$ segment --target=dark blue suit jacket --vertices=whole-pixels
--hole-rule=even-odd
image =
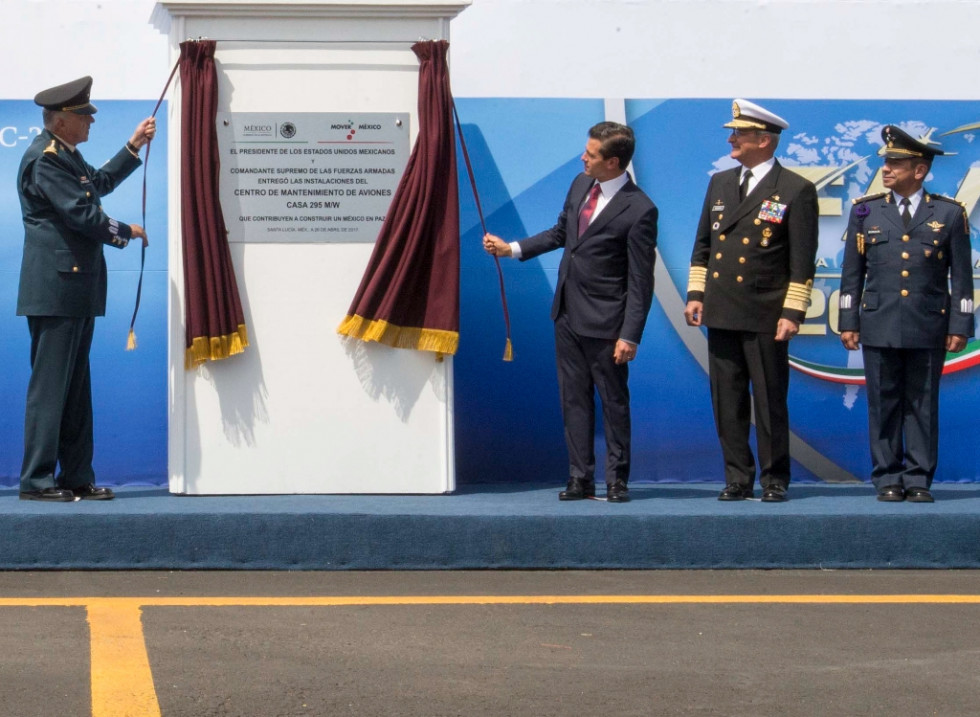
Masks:
[[[653,273],[656,254],[658,209],[647,195],[629,180],[595,218],[582,236],[578,237],[578,212],[595,180],[582,173],[573,181],[556,224],[549,229],[519,242],[522,261],[559,248],[564,248],[551,314],[553,320],[564,309],[573,331],[582,336],[614,340],[620,338],[636,343],[640,342],[652,301],[654,284]]]

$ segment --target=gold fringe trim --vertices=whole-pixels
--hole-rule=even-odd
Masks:
[[[135,334],[133,329],[130,329],[128,333],[127,343],[125,351],[132,351],[137,348],[137,344]]]
[[[185,358],[185,369],[190,370],[209,360],[215,361],[227,358],[233,355],[242,353],[249,344],[246,325],[241,324],[233,334],[219,337],[197,337],[192,340],[191,346],[186,349]]]
[[[347,315],[337,329],[337,333],[368,342],[373,341],[395,348],[413,349],[434,352],[438,354],[455,354],[458,348],[459,332],[417,327],[401,327],[382,320],[374,320],[355,315]]]
[[[503,361],[508,362],[513,361],[513,350],[511,340],[507,338],[503,357]]]

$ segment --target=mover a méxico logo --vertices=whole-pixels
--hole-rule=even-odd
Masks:
[[[820,242],[810,306],[800,332],[802,339],[793,342],[794,353],[800,351],[807,356],[790,355],[790,365],[800,372],[818,379],[839,384],[863,385],[865,381],[860,352],[847,352],[839,342],[839,290],[846,226],[852,199],[865,195],[885,191],[881,176],[881,159],[875,154],[880,144],[880,123],[855,123],[851,136],[854,146],[867,143],[867,153],[841,166],[794,166],[788,167],[810,180],[817,186],[820,206]],[[973,227],[972,215],[980,198],[980,149],[971,145],[980,135],[973,134],[980,126],[979,122],[962,126],[944,133],[943,149],[955,157],[938,157],[925,184],[927,191],[953,197],[962,204],[971,222],[971,245],[976,246],[980,236]],[[971,339],[963,352],[947,355],[943,373],[952,373],[980,364],[980,340]],[[915,123],[901,125],[920,141],[931,143],[934,129]],[[963,161],[958,161],[960,176],[948,176],[939,163],[956,159],[955,154],[962,154],[973,166],[962,169]],[[807,144],[818,140],[796,137],[786,151],[800,160],[807,157]],[[972,252],[975,280],[980,274],[980,255],[975,247]],[[974,289],[974,305],[980,305],[980,292]]]

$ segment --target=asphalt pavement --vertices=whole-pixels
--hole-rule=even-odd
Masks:
[[[440,716],[789,715],[976,715],[980,680],[980,574],[972,571],[449,571],[427,572],[0,572],[0,714],[12,717],[159,715],[166,717]],[[140,659],[149,660],[145,678],[141,678]]]

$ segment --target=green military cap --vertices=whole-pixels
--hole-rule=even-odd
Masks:
[[[89,75],[76,80],[41,91],[34,98],[35,104],[49,110],[76,113],[74,114],[91,115],[97,113],[97,108],[89,102],[91,88],[93,80]]]
[[[884,145],[878,152],[879,156],[894,159],[903,159],[919,157],[929,159],[938,155],[946,154],[937,143],[927,144],[921,139],[916,139],[896,125],[886,125],[882,128],[881,135]]]

